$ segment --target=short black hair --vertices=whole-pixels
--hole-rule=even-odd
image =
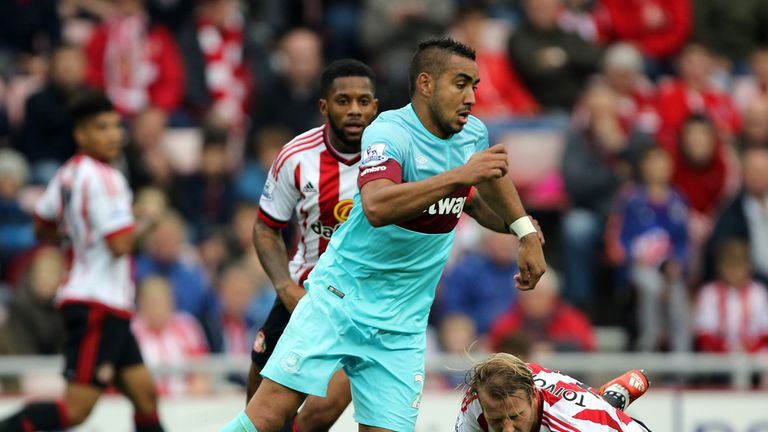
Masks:
[[[328,94],[336,78],[347,77],[364,77],[369,78],[373,86],[375,83],[375,78],[374,73],[371,68],[364,63],[354,59],[341,59],[333,62],[326,66],[321,73],[320,84],[321,97],[325,98]]]
[[[447,37],[441,38],[431,38],[419,43],[418,48],[412,59],[410,66],[409,73],[410,95],[413,96],[416,88],[416,79],[420,73],[426,72],[437,78],[442,72],[450,55],[455,55],[475,61],[476,57],[475,50],[470,46]]]
[[[70,106],[70,117],[74,126],[77,127],[94,116],[102,113],[115,111],[113,104],[103,92],[95,90],[86,90],[74,97]]]

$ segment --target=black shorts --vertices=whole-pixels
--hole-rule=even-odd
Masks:
[[[277,298],[263,326],[258,332],[252,348],[251,355],[252,362],[257,365],[262,370],[272,354],[277,343],[288,323],[291,315],[280,299]]]
[[[116,373],[126,367],[144,363],[143,362],[138,344],[130,328],[130,319],[116,314],[107,308],[99,305],[73,304],[64,306],[61,310],[67,332],[65,351],[65,361],[64,376],[67,381],[104,388],[112,384]]]

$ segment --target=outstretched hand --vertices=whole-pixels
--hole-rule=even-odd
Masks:
[[[514,276],[515,286],[518,290],[525,291],[534,289],[539,280],[546,270],[546,263],[544,257],[542,246],[543,237],[540,235],[534,235],[532,233],[520,238],[518,259],[519,273]]]

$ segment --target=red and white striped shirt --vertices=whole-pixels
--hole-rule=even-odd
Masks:
[[[699,349],[711,352],[731,352],[740,351],[753,352],[768,347],[768,291],[764,285],[754,281],[750,281],[742,287],[733,287],[721,282],[715,282],[705,285],[698,294],[694,319],[695,333]]]
[[[259,218],[270,227],[280,229],[286,227],[294,211],[298,219],[301,235],[296,253],[289,264],[291,275],[296,282],[301,282],[316,263],[320,255],[324,252],[333,233],[347,218],[352,207],[352,200],[357,187],[357,179],[360,154],[344,155],[335,150],[329,140],[330,129],[327,124],[299,135],[283,147],[274,162],[264,188],[259,206]]]
[[[179,362],[208,353],[208,349],[202,329],[193,316],[183,312],[176,312],[163,329],[157,330],[150,328],[144,319],[139,315],[132,320],[131,327],[139,345],[143,358],[148,365],[153,366],[171,364]],[[176,375],[162,377],[155,381],[159,392],[163,395],[176,394],[183,394],[187,387],[185,378]]]
[[[527,364],[532,371],[539,404],[539,417],[531,432],[605,432],[610,431],[625,432],[647,432],[647,430],[624,413],[609,404],[588,387],[571,377],[555,371],[548,370],[534,363]],[[499,432],[489,428],[477,395],[466,392],[454,430],[456,432]]]
[[[59,303],[97,303],[108,308],[121,315],[130,316],[134,307],[135,288],[131,273],[130,256],[114,257],[107,244],[107,240],[115,236],[129,232],[133,229],[132,194],[126,180],[121,173],[109,165],[82,154],[73,157],[60,168],[35,206],[35,217],[44,223],[60,225],[71,241],[73,252],[73,262],[67,279],[61,287],[58,296]]]

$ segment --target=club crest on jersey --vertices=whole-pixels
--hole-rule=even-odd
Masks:
[[[453,197],[451,198],[444,198],[433,204],[427,209],[424,212],[430,215],[456,215],[456,219],[460,217],[463,210],[463,207],[466,201],[466,197]]]
[[[469,160],[474,153],[474,147],[471,145],[465,145],[464,147],[463,145],[465,163]]]
[[[264,186],[262,194],[262,198],[267,201],[271,201],[273,198],[273,194],[275,187],[275,183],[270,179],[272,178],[268,178]]]
[[[353,200],[343,200],[339,202],[335,205],[333,210],[333,214],[336,220],[340,223],[344,223],[348,218],[350,212],[353,206]]]
[[[385,154],[386,144],[380,143],[378,144],[373,144],[367,147],[362,158],[361,166],[374,166],[379,165],[389,159]]]

